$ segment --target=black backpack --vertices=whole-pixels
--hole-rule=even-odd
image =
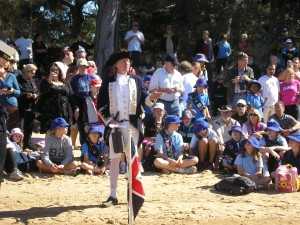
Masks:
[[[255,182],[251,180],[252,179],[245,177],[241,176],[239,177],[227,177],[223,179],[216,184],[214,186],[216,190],[233,195],[244,195],[257,190]]]

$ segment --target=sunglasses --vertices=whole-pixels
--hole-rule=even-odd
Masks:
[[[249,114],[249,116],[259,116],[256,114]]]
[[[244,107],[246,106],[242,104],[238,104],[237,107]]]

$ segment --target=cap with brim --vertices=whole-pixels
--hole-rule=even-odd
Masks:
[[[284,32],[288,32],[288,29],[287,28],[283,28],[282,31],[282,32],[286,33]]]
[[[5,43],[1,41],[0,42],[0,57],[8,61],[9,61],[11,56],[17,53],[17,51],[16,50]]]
[[[254,137],[250,137],[248,140],[251,145],[258,150],[259,150],[260,146],[260,145],[259,141],[255,138]]]
[[[245,106],[247,105],[245,100],[243,99],[239,99],[236,104],[236,105],[241,104]]]
[[[205,86],[203,87],[207,88],[207,83],[205,78],[200,78],[196,81],[196,85],[195,83],[194,88],[196,88],[200,86]]]
[[[258,90],[262,89],[261,88],[261,84],[256,80],[251,80],[248,86],[248,89],[249,91],[251,87],[254,83],[255,84],[258,86]]]
[[[204,120],[202,119],[199,119],[195,120],[195,121],[193,125],[193,133],[203,132],[204,131],[208,129],[209,128],[209,124]]]
[[[54,131],[53,130],[63,127],[66,127],[70,125],[65,121],[65,119],[60,117],[58,118],[57,118],[53,120],[52,120],[50,128],[50,130]]]
[[[156,103],[151,107],[152,111],[154,111],[152,110],[157,108],[160,109],[165,110],[164,105],[164,104],[160,102],[158,102]]]
[[[204,54],[199,53],[197,54],[196,55],[193,60],[192,63],[199,62],[203,62],[208,63],[209,62],[206,58]]]
[[[151,75],[147,75],[143,78],[143,82],[148,83],[150,83],[152,76]]]
[[[294,134],[286,137],[290,138],[288,139],[292,139],[298,142],[300,142],[300,134]]]
[[[287,38],[286,43],[292,43],[294,42],[290,39],[288,39]]]
[[[272,121],[267,122],[267,126],[265,130],[268,131],[266,130],[271,130],[277,132],[281,132],[281,130],[280,126],[278,122],[274,120],[270,120]]]
[[[79,45],[78,50],[74,53],[77,54],[79,52],[86,52],[84,48],[83,47]]]
[[[167,55],[164,60],[164,62],[170,62],[175,66],[179,65],[179,63],[177,59],[176,59],[174,55]]]
[[[229,105],[221,105],[220,108],[217,109],[222,112],[233,111],[231,106]]]
[[[182,122],[182,120],[181,120],[175,115],[168,115],[166,116],[165,116],[164,120],[165,126],[169,125],[170,124],[178,124]]]
[[[112,54],[106,63],[106,67],[107,66],[111,67],[120,60],[126,58],[130,59],[130,55],[129,52],[120,52],[118,53]]]
[[[243,135],[244,135],[243,131],[241,126],[235,125],[231,127],[231,128],[228,132],[231,137],[231,135],[233,130],[236,131],[240,132],[242,136]]]
[[[13,134],[17,134],[21,135],[21,140],[23,140],[24,135],[20,129],[21,128],[15,128],[11,130],[10,136],[15,135]]]
[[[96,87],[101,87],[102,81],[99,79],[94,79],[90,81],[90,85]]]
[[[76,65],[79,66],[86,66],[87,68],[88,64],[86,59],[81,59],[77,60],[77,61]]]
[[[195,117],[193,116],[191,111],[187,109],[185,109],[182,113],[182,118],[185,116],[190,119],[191,119]]]

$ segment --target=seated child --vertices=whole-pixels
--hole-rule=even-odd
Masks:
[[[210,169],[214,170],[216,168],[215,159],[217,152],[218,146],[220,143],[217,133],[213,130],[209,128],[209,124],[201,118],[196,120],[195,121],[193,125],[193,130],[194,134],[190,143],[190,155],[199,155],[200,160],[199,163],[199,167],[202,167],[204,170],[206,166],[210,166]],[[209,153],[209,157],[208,161],[205,161],[207,153],[208,151]]]
[[[43,152],[41,156],[41,160],[38,160],[36,164],[38,168],[40,168],[43,172],[59,174],[74,175],[76,174],[76,170],[75,170],[78,165],[77,161],[74,160],[72,149],[72,143],[70,138],[66,134],[68,129],[67,129],[69,125],[62,117],[54,119],[51,123],[50,130],[50,134],[45,141],[45,146]]]
[[[82,159],[81,168],[86,171],[87,174],[92,175],[93,173],[97,175],[102,175],[105,171],[107,167],[108,163],[108,155],[104,142],[100,142],[100,140],[99,140],[102,136],[102,130],[103,129],[98,126],[91,126],[88,130],[88,139],[82,146]]]
[[[282,163],[284,165],[289,164],[297,168],[299,174],[300,168],[300,135],[295,133],[289,136],[288,135],[289,141],[289,146],[291,149],[287,151],[283,154]],[[276,176],[276,171],[271,172],[271,176],[274,180]]]
[[[243,132],[241,127],[236,125],[234,125],[228,133],[233,138],[228,141],[224,143],[225,149],[224,147],[224,151],[222,155],[222,159],[220,160],[219,165],[220,170],[224,170],[223,169],[226,171],[233,172],[234,164],[234,162],[242,147],[242,140]]]
[[[196,90],[188,95],[188,98],[186,102],[187,104],[187,108],[190,109],[195,118],[201,118],[209,120],[211,119],[211,117],[209,113],[208,106],[210,106],[209,96],[208,96],[207,92],[203,91],[207,88],[206,78],[199,78],[196,83],[194,87]]]
[[[165,129],[161,132],[159,132],[156,136],[155,148],[157,152],[157,157],[154,162],[155,167],[162,170],[165,173],[173,172],[177,173],[188,174],[192,174],[197,172],[197,168],[195,166],[198,162],[198,158],[195,156],[184,156],[183,153],[184,150],[182,136],[177,132],[176,132],[178,128],[181,121],[176,115],[166,115],[164,121],[165,125]]]
[[[289,149],[285,138],[280,135],[281,131],[281,130],[280,126],[278,122],[274,120],[272,120],[267,123],[267,129],[266,127],[267,134],[262,135],[264,136],[260,140],[260,153],[262,154],[263,164],[264,164],[263,169],[265,176],[270,174],[271,173],[276,170],[279,165],[280,160],[283,156],[284,151]]]
[[[259,146],[259,142],[255,137],[251,137],[245,141],[245,146],[241,151],[236,158],[235,163],[237,167],[238,173],[240,176],[244,176],[249,178],[254,181],[257,185],[262,185],[263,187],[267,187],[271,180],[270,176],[263,177],[262,173],[263,163],[262,159],[261,154],[259,151],[260,145]]]
[[[194,117],[193,116],[190,110],[187,109],[182,112],[182,123],[181,123],[178,131],[181,135],[183,139],[184,145],[184,149],[186,154],[190,154],[189,153],[190,146],[189,145],[191,141],[192,137],[194,133],[193,132],[193,125],[192,121]]]
[[[18,169],[23,172],[34,171],[38,170],[38,169],[36,165],[36,160],[40,159],[40,154],[37,152],[27,153],[22,150],[23,143],[22,142],[24,136],[20,129],[21,128],[15,128],[11,130],[10,139],[13,148],[12,149],[14,153],[14,157],[16,161]]]

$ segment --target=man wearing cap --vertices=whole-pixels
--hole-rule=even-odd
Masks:
[[[2,90],[2,94],[0,96],[0,148],[0,187],[1,189],[1,184],[4,180],[3,179],[3,173],[6,156],[7,151],[6,150],[6,135],[7,127],[6,123],[7,113],[5,105],[6,103],[6,92],[11,90],[7,90],[3,91],[6,87],[4,82],[1,78],[0,81],[0,90]],[[10,59],[10,55],[11,56],[16,53],[16,50],[15,50],[6,44],[4,42],[0,41],[0,77],[1,77],[6,73],[5,69],[7,64]]]
[[[227,105],[221,105],[219,109],[218,109],[221,113],[221,117],[214,121],[213,124],[213,129],[217,134],[220,140],[220,143],[223,144],[227,141],[231,139],[231,137],[228,132],[231,128],[232,126],[236,125],[240,126],[240,123],[237,121],[231,118],[233,110],[232,110],[231,106]]]
[[[130,56],[128,52],[120,52],[112,55],[111,56],[105,65],[113,67],[115,74],[106,78],[103,82],[99,93],[97,110],[99,109],[101,117],[106,125],[112,125],[118,124],[126,128],[120,129],[124,137],[125,149],[115,149],[124,151],[128,158],[128,136],[129,134],[128,129],[130,129],[132,134],[131,135],[136,148],[137,150],[143,140],[141,119],[140,117],[142,113],[142,104],[150,105],[161,96],[161,93],[153,92],[149,95],[144,85],[142,80],[139,76],[135,76],[128,74],[130,66]],[[119,166],[121,155],[121,153],[116,153],[112,141],[112,134],[105,138],[108,140],[110,149],[109,156],[111,160],[110,173],[111,188],[110,189],[110,197],[103,203],[103,207],[107,207],[118,204],[117,195],[116,191],[119,173]],[[105,127],[109,130],[109,126]]]
[[[179,64],[175,57],[169,54],[164,60],[165,64],[163,68],[156,70],[151,79],[149,87],[150,93],[154,91],[163,93],[158,100],[158,102],[164,103],[167,114],[171,115],[175,115],[179,117],[180,111],[179,102],[179,98],[182,94],[184,92],[183,81],[182,75],[174,68]]]
[[[288,29],[287,28],[283,28],[281,32],[281,37],[278,38],[279,46],[279,53],[281,53],[283,48],[287,47],[286,46],[286,40],[289,39],[295,44],[295,40],[294,37],[290,36],[289,33]]]
[[[275,105],[275,113],[269,117],[269,120],[273,120],[272,119],[278,122],[281,128],[281,131],[282,133],[285,137],[292,134],[292,133],[297,132],[298,134],[300,127],[300,122],[294,119],[295,118],[291,116],[284,113],[285,109],[284,104],[282,101],[277,101]]]
[[[93,75],[87,73],[88,64],[86,59],[79,59],[77,62],[78,74],[74,76],[70,82],[76,101],[80,110],[79,109],[79,114],[78,118],[76,122],[78,127],[78,129],[80,136],[80,143],[83,144],[86,140],[86,134],[84,128],[84,119],[83,114],[84,116],[85,101],[90,95],[91,90],[90,87],[90,81],[97,78]]]
[[[145,40],[143,33],[138,30],[139,29],[139,25],[135,20],[131,25],[131,30],[127,31],[125,37],[124,36],[124,41],[127,46],[127,49],[130,54],[132,62],[132,67],[136,69],[137,70],[141,63],[141,55],[142,53],[141,44],[144,44]]]
[[[228,71],[226,75],[226,80],[225,85],[227,88],[227,95],[228,101],[232,107],[235,107],[238,100],[242,99],[246,100],[248,83],[253,79],[254,79],[254,74],[252,69],[247,65],[248,61],[248,56],[245,52],[240,52],[237,56],[237,65],[236,65],[230,69]]]
[[[209,128],[209,124],[205,121],[202,119],[196,119],[193,125],[193,130],[194,134],[192,137],[190,144],[190,152],[189,150],[190,155],[199,155],[199,166],[203,168],[209,165],[212,170],[216,168],[215,161],[215,157],[217,153],[218,146],[220,143],[218,136],[215,131]],[[207,152],[209,152],[209,157],[208,157],[207,156]]]
[[[286,47],[282,49],[280,61],[280,63],[279,63],[281,68],[284,69],[287,67],[287,63],[289,60],[293,60],[293,58],[297,57],[297,50],[294,46],[293,48],[293,41],[291,39],[287,39],[286,42]]]
[[[239,122],[241,126],[248,121],[248,113],[246,101],[243,99],[241,99],[237,101],[236,108],[236,113],[232,116],[232,120],[233,119]]]
[[[187,157],[183,155],[184,149],[183,140],[181,135],[177,132],[179,125],[182,121],[175,115],[167,115],[164,120],[165,125],[165,129],[161,132],[156,135],[155,149],[157,152],[157,157],[154,162],[155,167],[159,169],[166,173],[171,172],[186,174],[192,174],[197,172],[197,168],[195,166],[198,162],[198,158],[195,156],[187,156]]]

